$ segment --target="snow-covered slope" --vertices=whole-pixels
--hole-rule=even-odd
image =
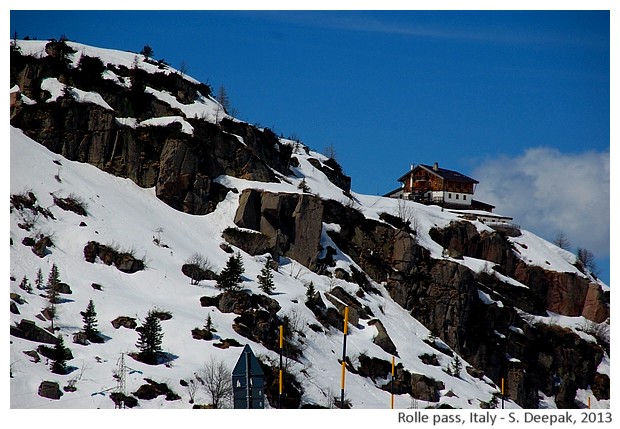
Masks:
[[[217,272],[224,267],[229,255],[220,249],[222,230],[231,225],[239,195],[231,193],[214,213],[204,216],[192,216],[171,209],[155,196],[153,189],[142,189],[129,180],[113,177],[92,166],[69,161],[53,153],[12,127],[11,132],[11,194],[34,192],[39,205],[49,208],[56,220],[37,218],[34,230],[26,231],[15,226],[24,220],[18,210],[11,213],[11,256],[12,292],[20,294],[26,302],[19,306],[20,315],[11,314],[12,324],[27,318],[48,326],[34,317],[48,304],[39,290],[29,295],[17,287],[24,275],[33,282],[39,267],[46,279],[53,263],[58,266],[62,281],[70,285],[72,292],[59,306],[58,326],[74,356],[69,365],[76,368],[68,375],[52,375],[44,360],[35,364],[23,351],[36,349],[37,343],[11,337],[11,406],[19,408],[43,407],[58,408],[114,408],[114,403],[109,398],[94,394],[117,386],[112,374],[122,353],[135,352],[138,333],[124,328],[115,329],[110,322],[123,315],[143,320],[149,310],[155,308],[170,312],[173,318],[162,322],[164,351],[176,356],[169,365],[149,366],[127,357],[127,365],[136,371],[127,376],[127,391],[135,391],[147,378],[166,383],[183,399],[166,403],[163,398],[139,402],[142,408],[190,407],[187,391],[177,382],[198,372],[211,356],[225,360],[231,368],[239,357],[240,348],[218,349],[211,342],[192,340],[191,330],[202,326],[210,313],[220,338],[236,338],[242,345],[248,341],[231,329],[234,314],[223,314],[212,308],[201,308],[200,297],[219,295],[213,280],[193,286],[179,268],[195,251],[207,255]],[[381,319],[399,350],[398,360],[411,372],[423,373],[445,383],[457,396],[447,399],[455,407],[471,407],[470,399],[488,401],[497,388],[464,373],[461,380],[442,372],[451,360],[442,354],[440,367],[431,367],[420,362],[418,355],[434,351],[422,341],[429,332],[386,294],[368,299],[366,303]],[[303,360],[293,366],[303,384],[307,402],[327,405],[326,392],[336,395],[340,389],[340,357],[343,338],[341,332],[317,333],[308,328]],[[306,290],[305,282],[311,281],[320,292],[331,287],[326,277],[317,276],[294,261],[284,260],[278,273],[273,274],[282,315],[296,313],[307,323],[316,322],[312,313],[302,304]],[[147,262],[147,270],[127,275],[102,263],[89,263],[84,260],[83,248],[90,239],[132,250]],[[390,394],[379,389],[368,379],[348,373],[345,392],[355,408],[387,408],[390,403]],[[83,326],[81,315],[91,298],[95,303],[100,330],[108,339],[105,343],[83,346],[71,343],[71,336]],[[371,342],[378,330],[361,322],[362,328],[350,327],[348,339],[349,356],[353,359],[362,352],[391,361],[391,356]],[[39,397],[36,390],[42,380],[56,380],[64,387],[77,376],[77,392],[67,393],[58,402]],[[39,258],[21,241],[36,230],[53,237],[54,246],[45,258]],[[256,280],[265,259],[243,254],[246,280],[242,287],[261,294]],[[84,217],[54,206],[52,194],[62,197],[73,195],[87,203],[88,216]],[[258,343],[250,345],[257,355],[278,356]],[[408,408],[412,398],[404,395],[395,399],[397,408]],[[353,293],[353,286],[338,280],[341,286]],[[152,241],[156,235],[166,247],[158,246]],[[198,393],[196,403],[207,402]],[[242,185],[240,179],[222,178]],[[101,284],[102,290],[93,289],[92,283]],[[265,187],[265,183],[244,185]],[[326,194],[330,187],[324,183]]]
[[[380,213],[396,213],[403,203],[418,222],[418,243],[429,250],[432,258],[442,258],[443,248],[429,237],[431,227],[444,227],[461,218],[438,207],[352,193],[349,198],[310,162],[310,157],[323,161],[328,158],[303,147],[297,142],[281,139],[284,144],[291,145],[299,163],[281,183],[254,182],[223,175],[215,180],[238,193],[230,192],[213,213],[201,217],[176,211],[157,198],[154,189],[142,189],[129,179],[116,178],[90,165],[68,160],[27,137],[19,129],[11,128],[10,195],[34,193],[37,204],[53,213],[53,218],[33,215],[27,210],[12,210],[10,217],[11,253],[10,258],[11,290],[25,301],[17,306],[20,314],[10,314],[11,326],[25,319],[36,321],[39,326],[48,327],[50,322],[37,319],[47,302],[41,289],[28,293],[18,286],[25,276],[32,284],[39,268],[45,279],[54,263],[59,269],[61,281],[69,285],[72,291],[58,306],[57,328],[75,357],[67,363],[72,369],[66,376],[51,373],[44,357],[39,363],[23,352],[37,349],[38,343],[11,336],[10,360],[11,366],[10,396],[12,408],[115,408],[108,395],[117,387],[114,375],[123,354],[127,365],[127,392],[133,392],[148,379],[167,384],[181,399],[166,401],[163,396],[138,402],[140,408],[191,408],[189,391],[179,381],[190,379],[212,358],[224,362],[231,370],[240,355],[241,347],[214,348],[219,339],[234,339],[243,345],[249,342],[256,356],[277,360],[277,354],[239,335],[232,327],[236,314],[219,312],[215,307],[201,307],[200,297],[220,295],[214,281],[203,281],[193,286],[180,268],[195,252],[206,256],[216,273],[224,267],[230,255],[221,249],[223,230],[235,226],[233,221],[243,189],[260,189],[274,192],[299,193],[302,180],[314,195],[352,205],[368,218],[380,220]],[[321,294],[338,285],[354,296],[359,285],[316,274],[295,261],[281,257],[279,271],[274,273],[275,294],[270,297],[281,305],[278,315],[297,320],[304,328],[303,353],[299,361],[290,362],[291,370],[303,387],[302,403],[327,406],[339,392],[343,333],[331,328],[319,333],[305,326],[318,323],[313,313],[303,304],[309,281]],[[429,331],[391,298],[382,284],[372,282],[380,294],[366,294],[361,300],[384,325],[400,355],[395,359],[406,371],[425,375],[445,384],[439,403],[413,402],[409,395],[396,395],[395,408],[436,406],[442,403],[457,408],[478,408],[500,390],[489,378],[478,379],[463,370],[460,379],[445,373],[453,359],[425,344]],[[169,312],[173,318],[161,322],[163,329],[163,351],[168,354],[168,365],[145,365],[127,355],[137,351],[138,332],[124,328],[115,329],[110,322],[121,315],[143,320],[151,308]],[[525,231],[514,240],[525,262],[560,272],[576,272],[574,256]],[[390,408],[390,394],[376,386],[388,383],[346,372],[346,396],[355,408]],[[90,263],[84,260],[84,247],[90,240],[129,251],[146,262],[146,269],[129,275],[99,261]],[[373,343],[378,328],[361,319],[358,326],[350,325],[346,353],[354,365],[361,354],[391,362],[392,356]],[[200,96],[193,105],[181,104],[171,94],[146,87],[146,91],[190,118],[202,118],[214,123],[222,118],[221,106],[211,98]],[[69,43],[78,52],[72,56],[75,64],[81,52],[101,59],[106,63],[140,67],[150,72],[163,71],[138,55]],[[72,335],[82,329],[82,315],[90,299],[96,306],[98,326],[106,341],[101,344],[80,345],[72,343]],[[252,256],[240,250],[245,268],[243,288],[256,294],[262,293],[256,281],[267,256]],[[73,383],[77,389],[56,401],[40,397],[37,392],[42,380],[57,381],[62,387]],[[181,115],[138,122],[133,118],[115,118],[126,127],[180,122],[184,133],[194,132]],[[38,257],[22,241],[39,233],[52,237],[53,245],[45,257]],[[54,197],[79,199],[86,204],[87,217],[65,210],[54,204]],[[190,330],[203,326],[209,315],[217,331],[215,341],[193,340]],[[71,88],[71,95],[78,101],[112,109],[98,94]],[[466,257],[452,260],[478,273],[490,269],[490,262]],[[44,55],[44,42],[20,41],[21,52]],[[65,86],[50,77],[42,82],[53,97],[62,95]],[[356,263],[341,252],[335,257],[337,267],[347,270]],[[437,354],[439,366],[423,364],[419,355]],[[585,323],[584,319],[556,317],[570,327]],[[338,226],[324,225],[323,246],[334,245],[325,231]],[[208,403],[207,393],[199,389],[194,402]],[[126,86],[130,84],[106,70],[106,77]],[[504,280],[515,287],[527,287],[510,278]],[[492,305],[494,301],[481,291],[482,301]],[[489,230],[483,223],[473,221],[479,231]],[[25,223],[33,224],[29,231],[18,226]],[[592,406],[608,407],[607,400]],[[505,407],[518,407],[508,400]]]

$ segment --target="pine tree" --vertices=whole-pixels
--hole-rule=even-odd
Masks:
[[[37,275],[35,281],[35,287],[38,289],[43,289],[43,276],[41,268],[39,268],[37,272]]]
[[[96,337],[99,332],[97,328],[97,324],[95,307],[93,302],[94,301],[90,300],[86,309],[84,312],[80,312],[84,324],[83,329],[84,334],[90,339],[91,338]]]
[[[60,374],[65,374],[67,370],[66,365],[67,348],[64,346],[64,342],[63,338],[60,334],[57,338],[56,344],[53,350],[53,356],[51,361],[50,368],[53,373]]]
[[[159,318],[157,316],[155,311],[150,310],[142,326],[136,329],[139,333],[139,338],[136,344],[140,351],[138,357],[140,361],[149,364],[157,364],[157,358],[162,349],[161,348],[163,333]]]
[[[208,331],[209,332],[215,332],[216,330],[213,325],[212,319],[210,315],[210,313],[207,317],[204,327],[204,329]]]
[[[309,301],[313,299],[316,293],[316,291],[312,281],[307,285],[306,295],[307,301]]]
[[[243,261],[239,252],[235,255],[231,255],[225,267],[221,272],[218,277],[216,286],[221,289],[228,290],[238,290],[242,281],[240,276],[244,273]]]
[[[140,54],[144,55],[147,59],[152,57],[154,55],[154,51],[151,46],[150,47],[147,43],[140,52]]]
[[[19,285],[20,288],[30,293],[32,292],[32,287],[27,277],[25,275]]]
[[[55,263],[54,263],[49,274],[48,279],[46,286],[47,292],[47,297],[50,304],[56,304],[58,301],[58,289],[60,282],[60,277],[58,268]]]
[[[311,190],[309,186],[307,184],[305,179],[304,177],[300,183],[299,182],[298,188],[304,192],[308,193],[312,191]]]
[[[271,258],[269,257],[266,261],[265,265],[261,270],[261,274],[257,276],[258,281],[260,289],[264,292],[270,295],[274,292],[275,286],[273,280],[273,275],[271,271]]]
[[[451,375],[455,377],[459,377],[460,379],[460,375],[462,368],[462,362],[458,355],[455,354],[452,362],[451,362],[447,372]]]

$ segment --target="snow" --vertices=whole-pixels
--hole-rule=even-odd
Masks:
[[[163,73],[168,74],[173,73],[182,74],[168,65],[161,64],[153,64],[154,61],[149,60],[140,54],[131,52],[125,52],[117,50],[90,46],[78,43],[68,41],[65,43],[77,52],[69,55],[73,68],[77,66],[82,55],[99,58],[101,59],[104,65],[109,64],[130,68],[137,67],[144,70],[149,73]],[[49,41],[29,40],[18,40],[17,44],[23,55],[33,56],[37,58],[42,58],[46,56],[45,46]],[[197,84],[200,82],[190,76],[184,75],[185,79],[193,83]]]
[[[478,291],[478,295],[480,299],[484,304],[491,305],[495,304],[496,305],[500,308],[504,306],[502,302],[501,301],[493,300],[490,296],[490,295],[484,292],[479,289]]]
[[[45,102],[49,103],[56,102],[66,91],[77,101],[81,103],[90,103],[98,105],[108,110],[113,110],[108,103],[104,101],[100,94],[93,92],[88,92],[72,87],[68,87],[60,82],[55,78],[47,78],[42,80],[41,85],[41,89],[48,91],[52,96]]]
[[[10,289],[28,301],[20,307],[21,315],[11,314],[11,324],[26,318],[45,324],[33,317],[45,306],[45,298],[19,289],[18,284],[24,275],[32,281],[39,267],[46,277],[53,263],[57,263],[62,281],[70,285],[73,292],[59,307],[60,315],[57,324],[74,356],[69,364],[76,368],[68,375],[53,375],[44,362],[35,363],[21,351],[36,348],[36,344],[12,336],[11,357],[12,366],[11,401],[12,408],[114,408],[111,399],[96,393],[117,386],[111,375],[122,352],[136,351],[137,332],[123,328],[114,329],[109,322],[122,314],[142,320],[150,309],[157,308],[172,312],[172,319],[162,322],[164,351],[176,356],[169,367],[144,365],[125,355],[127,366],[143,372],[127,374],[127,391],[135,391],[145,377],[167,383],[183,399],[167,403],[163,398],[139,402],[142,408],[188,408],[188,393],[177,381],[190,377],[211,356],[224,360],[232,367],[241,352],[236,347],[224,350],[213,347],[212,342],[192,340],[190,330],[202,326],[210,313],[220,338],[236,338],[242,345],[248,342],[231,328],[235,314],[222,314],[217,309],[200,307],[200,297],[220,294],[211,280],[193,287],[179,269],[193,252],[204,253],[218,272],[225,265],[228,255],[219,249],[222,229],[229,227],[238,203],[238,194],[230,193],[214,213],[204,216],[194,216],[176,211],[157,199],[153,189],[142,189],[129,180],[111,176],[90,165],[69,161],[24,136],[20,130],[11,128],[11,193],[34,192],[39,205],[50,208],[57,220],[38,218],[37,229],[54,235],[52,254],[40,259],[20,242],[30,233],[14,226],[22,216],[15,210],[11,215],[11,273],[16,279]],[[441,381],[462,398],[476,398],[486,401],[498,389],[463,372],[461,381],[442,372],[451,359],[439,353],[441,368],[424,365],[418,358],[421,353],[437,353],[422,341],[429,331],[391,299],[382,286],[377,284],[381,295],[360,298],[379,317],[399,350],[398,363],[403,363],[408,371],[422,373]],[[292,364],[294,371],[305,384],[307,401],[325,404],[325,392],[339,392],[342,334],[332,329],[323,334],[306,329],[304,361]],[[306,282],[312,281],[319,292],[324,293],[336,284],[353,293],[357,287],[341,280],[333,283],[295,262],[284,258],[274,279],[281,315],[293,315],[307,323],[315,320],[307,306],[295,304],[305,299]],[[83,260],[83,245],[91,240],[130,250],[147,261],[147,270],[127,275],[102,263],[88,263]],[[346,393],[356,408],[387,408],[390,402],[390,393],[377,389],[371,380],[348,373]],[[363,353],[390,361],[391,356],[370,341],[377,331],[364,320],[357,326],[350,326],[347,347],[351,358]],[[80,312],[85,309],[89,299],[94,300],[100,330],[108,339],[105,343],[82,346],[71,343],[70,337],[82,327]],[[40,380],[58,380],[62,386],[80,375],[76,392],[66,392],[60,401],[51,401],[36,395]],[[53,205],[51,193],[60,196],[75,195],[87,202],[88,217],[64,211]],[[259,294],[256,277],[265,262],[262,256],[253,257],[242,252],[245,269],[244,287]],[[396,408],[410,407],[411,399],[407,394],[395,397]],[[275,353],[252,342],[254,354],[277,357]],[[255,183],[223,176],[219,179],[232,181],[237,185],[251,186]],[[153,238],[161,227],[161,240],[168,248],[155,246]],[[276,191],[285,185],[260,183],[261,187]],[[450,402],[466,408],[469,403],[451,398]],[[54,179],[59,167],[54,161],[61,162],[60,182]],[[103,291],[93,290],[91,283],[102,284]],[[197,402],[206,401],[205,393],[198,392]],[[323,184],[324,193],[335,192],[329,185]],[[76,227],[83,220],[87,226]]]
[[[508,328],[513,332],[522,335],[524,335],[524,331],[520,328],[512,325]]]
[[[174,123],[178,123],[182,126],[181,131],[186,134],[193,135],[194,130],[190,123],[186,121],[183,117],[179,116],[169,116],[165,117],[160,117],[147,119],[138,123],[137,126],[139,127],[154,126],[162,126],[164,127]]]
[[[576,261],[576,257],[571,253],[558,247],[528,231],[521,229],[522,235],[518,237],[508,237],[514,244],[520,258],[530,265],[539,266],[547,270],[562,272],[574,273],[583,276],[583,274],[573,265]]]
[[[166,91],[160,91],[146,86],[145,93],[151,94],[171,107],[178,109],[188,118],[204,119],[210,122],[216,123],[225,117],[230,117],[224,112],[224,108],[218,103],[210,97],[205,97],[200,94],[198,94],[197,100],[190,104],[184,104],[179,102],[173,95]]]
[[[118,124],[122,126],[126,126],[135,129],[138,125],[138,120],[135,118],[117,118],[119,117],[115,118],[115,119]]]
[[[41,89],[49,92],[51,96],[45,101],[48,103],[56,102],[63,94],[64,89],[65,85],[59,82],[57,78],[47,78],[42,80],[41,85]]]
[[[127,392],[135,391],[148,378],[165,383],[183,399],[169,402],[161,398],[140,402],[140,408],[190,408],[188,391],[178,383],[191,377],[211,357],[224,360],[231,369],[238,358],[241,348],[218,349],[210,342],[191,339],[191,329],[202,326],[210,314],[220,339],[233,338],[245,345],[249,341],[231,329],[236,315],[220,313],[217,309],[200,307],[200,297],[218,295],[214,280],[192,285],[179,268],[195,252],[206,256],[216,272],[224,267],[229,255],[220,249],[222,231],[232,225],[243,189],[259,189],[272,192],[300,193],[299,184],[304,181],[312,194],[356,208],[368,218],[380,221],[380,214],[405,212],[416,224],[418,243],[429,251],[432,258],[442,259],[443,248],[429,237],[429,229],[447,227],[451,221],[460,220],[458,214],[408,201],[351,193],[347,195],[309,162],[312,157],[322,163],[328,158],[291,140],[281,139],[282,143],[292,145],[299,165],[278,183],[255,182],[222,175],[214,181],[240,192],[230,192],[213,213],[201,217],[176,211],[157,199],[154,188],[142,189],[130,180],[109,175],[91,165],[72,162],[28,138],[18,129],[10,128],[10,193],[34,192],[38,204],[54,213],[55,220],[37,217],[34,231],[28,232],[16,226],[26,216],[15,210],[10,215],[12,291],[27,300],[19,307],[21,315],[10,314],[11,325],[24,319],[35,320],[39,326],[47,326],[35,317],[47,303],[38,293],[28,294],[17,286],[24,275],[32,282],[39,267],[46,276],[54,262],[59,268],[61,278],[73,291],[59,307],[58,327],[75,358],[68,363],[75,368],[69,375],[53,375],[44,361],[35,364],[23,351],[35,349],[37,344],[11,336],[11,408],[114,408],[112,400],[100,394],[116,387],[112,374],[122,353],[136,351],[137,332],[123,328],[115,330],[109,322],[122,314],[142,321],[150,309],[157,308],[172,312],[173,318],[162,322],[164,351],[174,356],[169,365],[147,366],[125,355],[127,366],[140,371],[127,374]],[[487,378],[480,380],[463,371],[460,380],[444,372],[453,359],[424,343],[430,332],[391,298],[383,285],[372,282],[380,294],[366,294],[359,299],[383,324],[399,353],[396,363],[413,373],[421,373],[444,383],[457,396],[441,398],[441,402],[462,408],[478,408],[479,401],[488,401],[499,389]],[[305,387],[304,402],[326,405],[328,396],[339,393],[342,334],[332,328],[320,333],[305,328],[303,359],[291,363],[292,370]],[[304,305],[306,286],[311,281],[322,296],[336,285],[355,295],[357,285],[318,275],[292,259],[281,258],[279,271],[273,274],[277,292],[272,296],[282,307],[277,315],[293,317],[303,326],[316,321],[312,312]],[[225,116],[216,100],[201,95],[191,104],[182,104],[169,92],[146,88],[147,92],[178,111],[180,115],[140,120],[133,118],[114,118],[119,125],[128,127],[181,125],[181,131],[192,136],[193,128],[186,119],[197,118],[215,122]],[[523,235],[511,239],[522,260],[545,269],[582,274],[573,265],[575,256],[522,229]],[[128,275],[100,262],[85,263],[82,250],[89,240],[129,250],[146,261],[146,270]],[[140,68],[150,72],[176,73],[172,67],[150,64],[142,55],[67,42],[78,51],[71,58],[74,67],[82,54],[98,57],[105,63]],[[346,396],[356,408],[389,408],[390,394],[377,388],[372,380],[346,372]],[[348,355],[353,362],[361,353],[389,361],[393,357],[372,342],[378,330],[361,319],[358,326],[350,326],[347,342]],[[82,328],[81,314],[91,298],[95,303],[99,328],[107,340],[102,344],[83,346],[71,343],[71,335]],[[245,269],[243,288],[261,294],[256,278],[264,264],[264,256],[252,256],[240,251]],[[60,401],[50,401],[37,395],[40,380],[56,380],[63,386],[75,378],[77,392],[65,392]],[[39,259],[22,241],[37,231],[53,236],[51,254]],[[593,337],[581,331],[585,319],[553,315],[548,318],[521,313],[533,321],[560,324],[593,341]],[[88,216],[83,217],[55,206],[51,194],[63,197],[73,194],[87,202]],[[67,90],[78,102],[91,103],[112,110],[99,94],[71,87]],[[55,102],[65,91],[65,86],[55,78],[46,78],[40,86],[52,95],[48,102]],[[449,260],[466,266],[478,273],[491,270],[490,262],[466,257]],[[44,57],[45,41],[18,41],[22,53]],[[255,355],[276,359],[278,355],[259,344],[250,343]],[[338,250],[335,266],[348,270],[355,262]],[[438,355],[439,367],[422,364],[418,356],[425,353]],[[125,88],[131,83],[108,69],[103,76]],[[408,408],[413,403],[409,395],[396,395],[394,408]],[[322,245],[336,247],[326,232],[341,226],[325,224],[321,238]],[[478,296],[485,304],[505,305],[479,289]],[[517,287],[527,287],[515,280],[494,272],[502,281]],[[610,373],[608,356],[599,367],[600,373]],[[197,392],[196,403],[207,403],[205,391]],[[473,222],[479,230],[489,229],[483,223]],[[102,284],[101,292],[92,288],[91,283]],[[518,408],[513,402],[507,401],[506,408]],[[417,401],[420,408],[433,404]],[[546,398],[544,403],[553,404],[553,398]],[[22,95],[22,102],[34,102]]]
[[[75,88],[70,88],[69,93],[73,96],[76,101],[83,103],[90,103],[98,105],[108,110],[113,110],[105,100],[101,96],[101,95],[95,92],[88,92]]]

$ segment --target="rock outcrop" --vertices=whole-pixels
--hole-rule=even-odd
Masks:
[[[57,338],[47,330],[37,326],[35,322],[23,318],[18,325],[10,327],[10,334],[14,336],[36,342],[55,345],[57,342]]]
[[[266,192],[255,190],[246,190],[240,195],[239,204],[234,220],[237,226],[259,232],[264,236],[264,243],[260,248],[260,252],[269,251],[274,258],[285,256],[295,260],[311,269],[315,267],[318,258],[322,224],[323,207],[319,198],[309,194],[290,194]],[[234,243],[243,248],[245,240],[240,240]]]
[[[474,273],[465,266],[447,259],[434,261],[417,243],[413,233],[363,217],[359,212],[335,202],[324,202],[324,222],[340,224],[341,230],[328,232],[334,243],[354,260],[373,280],[384,283],[392,298],[476,368],[481,369],[498,384],[504,377],[509,397],[526,408],[538,408],[538,391],[556,397],[557,405],[564,408],[576,407],[574,400],[577,389],[586,389],[602,376],[596,371],[604,352],[597,343],[585,340],[569,330],[523,318],[522,310],[534,315],[547,316],[547,311],[574,316],[583,315],[598,323],[609,318],[608,296],[604,295],[598,285],[572,273],[559,273],[527,265],[516,256],[508,240],[497,232],[479,233],[470,222],[454,222],[448,228],[431,230],[431,237],[454,254],[488,260],[495,264],[494,271],[512,277],[529,287],[525,288],[504,283],[495,273]],[[495,303],[480,299],[480,293],[487,294]],[[419,396],[436,397],[429,390]]]
[[[21,92],[38,103],[34,104],[14,103],[11,114],[11,124],[51,150],[69,159],[88,163],[117,176],[129,178],[142,187],[155,187],[157,196],[174,208],[193,214],[209,213],[225,195],[220,185],[213,182],[216,177],[224,174],[251,180],[270,182],[278,181],[273,171],[286,175],[292,151],[291,147],[281,143],[270,129],[262,130],[248,124],[224,118],[217,125],[198,118],[183,118],[194,128],[193,136],[183,132],[178,121],[166,126],[142,126],[134,128],[119,122],[118,118],[134,118],[139,121],[155,117],[174,116],[183,117],[183,113],[161,101],[149,92],[145,92],[146,87],[174,94],[180,102],[188,104],[211,93],[208,85],[193,83],[176,73],[148,73],[138,68],[114,67],[114,73],[124,78],[130,78],[132,83],[130,89],[100,77],[105,68],[99,59],[83,56],[77,68],[69,67],[66,58],[70,48],[62,42],[49,42],[47,56],[39,60],[33,57],[23,56],[17,51],[11,52],[11,83],[19,85]],[[56,78],[65,85],[99,93],[112,110],[96,104],[77,102],[68,92],[54,103],[45,103],[49,94],[41,90],[41,82],[47,78]]]
[[[517,300],[519,307],[529,312],[541,313],[547,310],[567,316],[583,316],[598,323],[602,322],[609,317],[609,302],[598,285],[574,273],[563,273],[544,269],[540,267],[527,265],[516,255],[513,245],[499,232],[478,232],[472,223],[465,221],[451,223],[446,229],[433,228],[429,232],[432,238],[445,249],[462,255],[493,262],[501,273],[509,276],[529,287],[530,290],[510,291],[513,287],[502,285],[495,281],[496,285]]]

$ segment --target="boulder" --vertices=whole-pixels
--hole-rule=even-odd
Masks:
[[[144,269],[145,267],[144,261],[135,257],[132,252],[121,252],[109,246],[98,243],[94,241],[91,241],[86,244],[83,251],[84,257],[87,262],[94,263],[99,258],[105,265],[113,265],[118,269],[123,272],[131,274]]]
[[[73,343],[79,344],[82,345],[89,345],[90,343],[88,336],[84,333],[80,331],[81,332],[76,332],[73,336]]]
[[[395,356],[399,356],[396,347],[391,339],[388,334],[384,326],[381,321],[377,319],[374,319],[368,322],[368,326],[373,326],[378,330],[377,335],[373,339],[373,343],[377,345],[382,348],[386,352]]]
[[[51,252],[47,248],[53,246],[53,243],[50,237],[46,236],[41,236],[32,246],[32,250],[38,257],[43,258]]]
[[[58,383],[50,381],[42,381],[39,386],[38,391],[38,395],[50,399],[59,400],[63,394]]]
[[[443,382],[433,379],[421,374],[411,374],[410,382],[411,384],[411,396],[417,399],[432,402],[438,402],[440,398],[440,391],[446,388]]]
[[[51,333],[45,329],[38,327],[35,322],[23,318],[16,326],[11,326],[10,333],[12,335],[32,341],[49,344],[56,344],[57,338]]]
[[[120,329],[118,328],[123,327],[129,329],[135,329],[137,326],[136,319],[131,317],[123,316],[119,316],[111,322],[115,329]]]

